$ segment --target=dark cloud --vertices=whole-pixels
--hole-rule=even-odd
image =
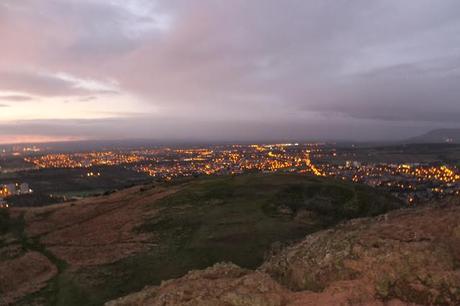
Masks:
[[[413,126],[401,124],[388,125],[384,122],[368,120],[357,123],[352,123],[339,117],[319,118],[308,121],[297,120],[289,122],[282,120],[267,122],[259,120],[233,120],[191,119],[184,122],[173,117],[157,118],[137,114],[127,117],[99,119],[57,120],[25,120],[8,123],[0,124],[0,131],[6,135],[30,135],[32,130],[38,135],[57,138],[69,136],[78,139],[118,139],[137,138],[163,140],[194,141],[282,141],[305,140],[387,140],[389,134],[397,135],[393,139],[404,139],[416,134],[419,130],[426,131],[422,126]],[[362,129],[374,129],[371,136],[363,137],[361,133]],[[328,125],[320,124],[327,119]]]
[[[116,124],[101,119],[97,125],[101,137],[131,136],[172,137],[234,138],[251,136],[256,138],[317,136],[333,138],[355,138],[366,139],[392,137],[446,125],[457,125],[460,114],[460,56],[460,2],[455,0],[438,1],[422,0],[346,1],[342,0],[307,1],[295,0],[217,1],[213,0],[187,1],[182,0],[156,1],[138,0],[114,1],[80,0],[22,1],[4,0],[0,6],[0,36],[2,40],[2,52],[9,60],[0,62],[0,89],[42,96],[79,96],[78,101],[95,101],[101,93],[126,93],[156,109],[156,114],[145,112],[145,119],[122,118]],[[72,125],[61,130],[90,137],[95,129],[87,129],[86,125],[68,122]],[[143,109],[129,109],[136,107],[127,100],[126,109],[133,113],[144,113]],[[33,127],[46,133],[48,126],[40,125]],[[117,117],[126,117],[122,111]]]
[[[460,80],[460,57],[441,60],[400,65],[373,70],[363,74],[357,75],[343,79],[323,89],[315,94],[317,102],[304,107],[311,110],[340,113],[357,119],[375,119],[393,121],[457,122],[460,115],[460,89],[457,85]],[[325,91],[330,91],[329,95]]]

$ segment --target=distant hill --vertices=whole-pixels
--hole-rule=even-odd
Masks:
[[[410,143],[451,143],[460,144],[460,129],[436,129],[422,135],[408,139],[407,142]]]

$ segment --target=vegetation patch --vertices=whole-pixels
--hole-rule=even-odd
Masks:
[[[113,264],[81,271],[80,277],[92,280],[86,290],[91,292],[90,296],[104,300],[142,289],[146,285],[158,285],[163,280],[179,277],[194,269],[202,269],[219,262],[228,261],[245,268],[256,268],[263,262],[264,258],[274,245],[302,239],[305,235],[336,224],[340,221],[354,217],[372,216],[399,207],[400,203],[392,197],[368,187],[322,178],[297,175],[271,174],[250,174],[252,175],[201,178],[187,183],[186,187],[174,194],[152,204],[146,209],[160,209],[159,213],[136,229],[141,233],[151,233],[156,238],[155,245],[150,251],[127,258]]]
[[[277,245],[296,241],[303,238],[308,234],[333,225],[341,221],[352,217],[373,215],[399,206],[398,201],[390,196],[378,193],[374,189],[323,178],[286,174],[253,174],[241,176],[206,177],[185,181],[183,187],[173,186],[181,189],[173,194],[145,205],[146,214],[153,216],[135,229],[141,234],[148,234],[151,238],[148,250],[110,264],[84,267],[74,270],[59,266],[61,272],[47,288],[33,298],[34,302],[40,299],[51,300],[53,305],[100,305],[107,301],[141,289],[147,285],[159,285],[161,281],[183,276],[190,270],[206,268],[218,262],[232,262],[244,268],[256,268],[261,264],[268,253]],[[62,264],[48,254],[56,265]]]

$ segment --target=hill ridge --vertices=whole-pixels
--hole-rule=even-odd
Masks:
[[[432,130],[426,133],[419,136],[413,137],[407,140],[406,142],[411,143],[456,143],[456,144],[460,143],[460,128],[444,128]]]
[[[104,196],[90,198],[75,202],[40,208],[10,210],[9,232],[0,235],[0,268],[3,276],[0,280],[0,288],[4,293],[1,298],[17,305],[99,305],[116,297],[140,290],[146,285],[159,285],[162,281],[183,276],[190,270],[202,269],[222,261],[233,262],[244,268],[257,268],[263,261],[266,254],[286,243],[302,239],[306,234],[330,227],[344,220],[356,217],[372,216],[403,206],[399,201],[391,196],[364,185],[348,183],[328,178],[289,174],[251,174],[238,176],[206,177],[170,184],[154,184],[134,187]],[[21,269],[18,263],[26,257],[35,269]],[[46,252],[43,256],[35,250]],[[31,249],[31,242],[38,247]],[[43,279],[39,283],[33,279]]]
[[[256,270],[243,269],[231,263],[220,263],[203,270],[192,271],[182,278],[167,281],[156,287],[148,287],[141,291],[107,303],[106,306],[151,305],[173,306],[178,305],[252,305],[256,306],[269,305],[275,306],[354,305],[459,305],[460,298],[460,200],[454,199],[440,207],[433,207],[394,211],[378,217],[351,220],[335,227],[309,235],[299,243],[293,245],[270,257]]]

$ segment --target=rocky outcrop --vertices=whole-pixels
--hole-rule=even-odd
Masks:
[[[307,236],[304,240],[273,255],[256,271],[242,269],[232,264],[219,264],[202,271],[194,271],[181,278],[165,282],[160,287],[151,287],[127,297],[112,301],[107,305],[285,305],[460,305],[460,211],[459,200],[441,207],[397,211],[375,218],[354,220],[330,229]]]
[[[396,298],[405,301],[425,305],[458,305],[460,301],[460,238],[458,234],[460,227],[460,206],[450,206],[448,207],[401,211],[382,216],[376,219],[356,220],[335,228],[308,236],[304,241],[283,251],[265,262],[260,269],[271,275],[282,284],[294,291],[307,290],[322,292],[330,287],[345,284],[381,300]]]
[[[272,306],[280,306],[286,303],[289,292],[275,281],[267,274],[243,269],[233,264],[227,263],[221,263],[201,271],[192,271],[182,278],[175,280],[163,282],[160,287],[153,287],[147,288],[142,291],[120,299],[107,303],[108,306],[127,305],[182,305],[186,306],[199,305],[207,306],[222,305],[249,305]]]

